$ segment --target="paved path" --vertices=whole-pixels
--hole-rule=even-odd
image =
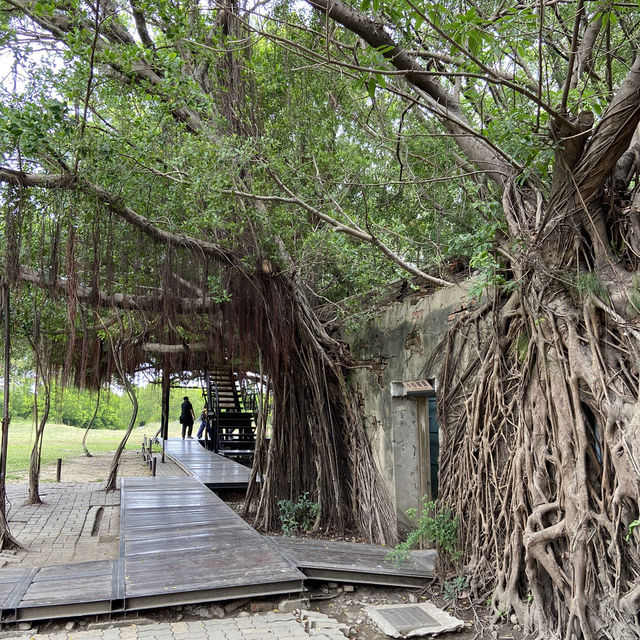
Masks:
[[[13,640],[217,640],[307,640],[311,637],[315,640],[345,640],[345,633],[348,629],[335,620],[321,613],[311,612],[303,612],[299,619],[294,613],[267,612],[267,613],[229,618],[167,623],[134,624],[130,622],[115,623],[97,623],[84,628],[48,634],[38,633],[34,630],[16,631],[15,635],[2,633],[0,637]]]
[[[116,559],[118,551],[120,491],[104,493],[104,482],[63,482],[59,483],[41,482],[40,493],[44,503],[39,505],[25,505],[29,486],[24,483],[7,483],[7,501],[11,534],[23,545],[22,551],[0,551],[0,568],[48,566],[90,560]],[[178,465],[168,460],[165,464],[157,463],[158,475],[181,476],[185,475]],[[138,464],[142,476],[148,472],[140,457]]]
[[[116,557],[118,547],[114,543],[118,534],[120,491],[106,493],[103,489],[105,483],[45,483],[41,485],[41,497],[44,503],[39,505],[25,505],[28,494],[28,486],[21,484],[7,484],[7,498],[9,505],[9,519],[11,533],[25,548],[16,552],[0,551],[0,566],[46,566],[84,561],[88,556],[94,559],[107,559]]]

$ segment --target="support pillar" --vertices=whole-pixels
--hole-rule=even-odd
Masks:
[[[161,390],[162,388],[161,408],[162,412],[161,417],[161,438],[164,440],[168,439],[169,407],[170,385],[170,379],[168,361],[166,357],[163,361],[162,377]]]

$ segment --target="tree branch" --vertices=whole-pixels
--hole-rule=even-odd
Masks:
[[[346,234],[376,247],[393,262],[404,270],[437,286],[451,286],[451,283],[426,273],[402,259],[381,241],[371,234],[365,231],[352,222],[352,227],[344,224],[317,209],[294,194],[280,179],[273,171],[267,168],[267,171],[276,184],[287,194],[287,198],[276,196],[263,196],[236,190],[229,192],[241,197],[259,201],[265,201],[278,202],[297,205],[318,219],[328,224],[337,232]]]
[[[409,52],[397,45],[381,24],[375,22],[363,13],[351,7],[340,0],[306,0],[311,6],[359,36],[372,47],[382,52],[382,55],[392,63],[396,69],[407,72],[404,77],[409,83],[426,94],[442,109],[442,113],[436,112],[442,123],[462,151],[472,163],[481,168],[501,189],[509,178],[516,170],[485,143],[468,132],[472,129],[457,100],[429,77],[429,75]]]
[[[7,167],[0,167],[0,181],[24,187],[36,187],[54,189],[76,190],[95,197],[109,208],[111,212],[129,223],[160,244],[170,245],[198,251],[220,263],[227,265],[243,273],[247,271],[233,252],[226,250],[214,243],[202,240],[186,235],[177,234],[161,229],[149,220],[136,212],[125,204],[118,198],[100,186],[81,178],[77,178],[70,174],[43,174],[27,173],[11,169]]]
[[[640,54],[638,54],[633,64],[590,139],[574,172],[576,182],[579,187],[582,199],[587,203],[597,196],[601,187],[614,169],[617,162],[629,147],[636,129],[640,121]]]
[[[107,21],[108,27],[101,29],[100,35],[104,36],[96,39],[95,48],[98,59],[112,71],[111,76],[116,78],[121,82],[145,83],[148,91],[152,94],[166,99],[162,85],[163,78],[150,64],[143,60],[133,60],[128,63],[126,71],[117,63],[118,51],[117,47],[122,44],[136,45],[134,38],[114,20]],[[23,13],[41,27],[48,31],[59,41],[64,44],[66,37],[76,31],[85,36],[86,45],[91,45],[95,35],[94,26],[89,20],[75,16],[68,10],[71,15],[67,15],[57,12],[52,16],[39,15],[36,2],[29,0],[8,0],[9,4]],[[184,123],[191,132],[198,132],[202,127],[202,120],[197,112],[187,107],[170,105],[170,112],[176,120]]]
[[[162,311],[164,305],[167,301],[161,289],[155,294],[146,296],[124,293],[116,293],[110,294],[79,283],[74,295],[79,301],[92,303],[104,308],[113,308],[146,311]],[[210,297],[178,298],[170,297],[170,303],[178,314],[201,313],[208,313],[218,303]],[[42,272],[26,267],[20,267],[19,280],[30,283],[44,290],[64,290],[67,285],[66,281],[60,277],[53,281],[45,276]]]
[[[135,22],[137,31],[142,43],[147,47],[151,49],[156,48],[148,30],[145,17],[143,12],[136,0],[130,0],[130,4]]]

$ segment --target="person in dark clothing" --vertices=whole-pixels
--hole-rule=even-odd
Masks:
[[[192,431],[195,418],[193,407],[187,396],[185,396],[181,405],[181,412],[179,421],[182,425],[182,438],[184,439],[186,434],[188,438],[192,438]]]

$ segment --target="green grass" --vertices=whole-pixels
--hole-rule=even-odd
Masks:
[[[81,444],[85,429],[59,424],[50,423],[45,427],[42,451],[42,465],[54,462],[59,458],[66,460],[84,454]],[[11,478],[11,473],[28,469],[35,429],[32,421],[12,420],[9,429],[9,444],[7,452],[7,477]],[[115,450],[124,435],[125,430],[111,430],[97,429],[91,431],[87,438],[87,446],[91,452],[106,452]],[[127,449],[135,449],[140,447],[139,437],[135,429],[127,444]]]
[[[85,429],[66,425],[49,423],[45,428],[42,452],[42,465],[55,462],[59,457],[64,461],[84,454],[81,444]],[[9,443],[7,455],[7,478],[12,480],[12,474],[28,469],[35,429],[32,421],[18,420],[11,420],[9,431]],[[126,430],[95,429],[90,431],[86,443],[90,453],[115,451]],[[149,423],[143,427],[134,429],[127,444],[126,449],[139,449],[145,435],[153,438],[159,427],[159,423]],[[177,437],[181,436],[181,425],[175,421],[169,423],[169,437]]]

